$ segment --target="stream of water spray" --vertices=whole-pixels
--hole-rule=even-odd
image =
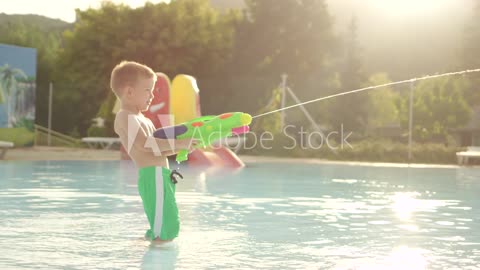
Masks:
[[[459,75],[476,72],[480,72],[480,69],[472,69],[470,70],[466,70],[454,72],[442,73],[444,74],[428,75],[423,77],[415,78],[399,81],[389,83],[380,85],[366,87],[336,94],[331,95],[319,98],[304,102],[289,106],[267,112],[253,116],[252,118],[256,118],[278,112],[293,108],[307,104],[340,96],[351,94],[368,90],[380,88],[388,86],[414,82],[417,81],[436,78],[455,75]]]

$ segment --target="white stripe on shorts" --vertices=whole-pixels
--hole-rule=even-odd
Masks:
[[[163,204],[164,196],[163,179],[163,175],[162,173],[163,171],[161,167],[157,167],[155,168],[156,172],[155,178],[156,184],[156,207],[153,232],[155,237],[160,237],[162,227],[163,217]]]

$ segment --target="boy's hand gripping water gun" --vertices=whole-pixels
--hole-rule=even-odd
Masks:
[[[205,116],[197,118],[179,125],[157,129],[154,133],[154,137],[162,139],[194,139],[198,141],[196,148],[211,146],[216,141],[234,135],[245,133],[249,131],[249,124],[251,123],[252,119],[251,115],[240,112],[232,112],[230,113],[226,113],[216,116]],[[177,153],[176,161],[181,162],[188,159],[188,150],[182,150]]]

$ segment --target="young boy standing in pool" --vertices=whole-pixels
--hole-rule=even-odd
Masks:
[[[149,67],[135,62],[123,61],[114,68],[111,74],[110,86],[112,90],[121,101],[121,108],[115,116],[114,129],[120,138],[121,142],[139,170],[138,188],[150,227],[144,236],[149,240],[162,241],[169,241],[178,236],[179,224],[178,210],[175,198],[175,181],[173,173],[168,168],[168,161],[167,156],[172,155],[183,149],[193,150],[194,142],[188,139],[178,140],[167,140],[157,139],[152,136],[155,128],[151,120],[143,116],[142,112],[147,110],[153,98],[153,92],[156,79],[156,75]]]

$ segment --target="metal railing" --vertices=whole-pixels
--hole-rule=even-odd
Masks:
[[[81,140],[75,138],[49,129],[39,125],[35,124],[35,142],[34,142],[36,146],[40,145],[47,146],[59,146],[78,147],[82,146]],[[49,138],[50,135],[50,140]]]

